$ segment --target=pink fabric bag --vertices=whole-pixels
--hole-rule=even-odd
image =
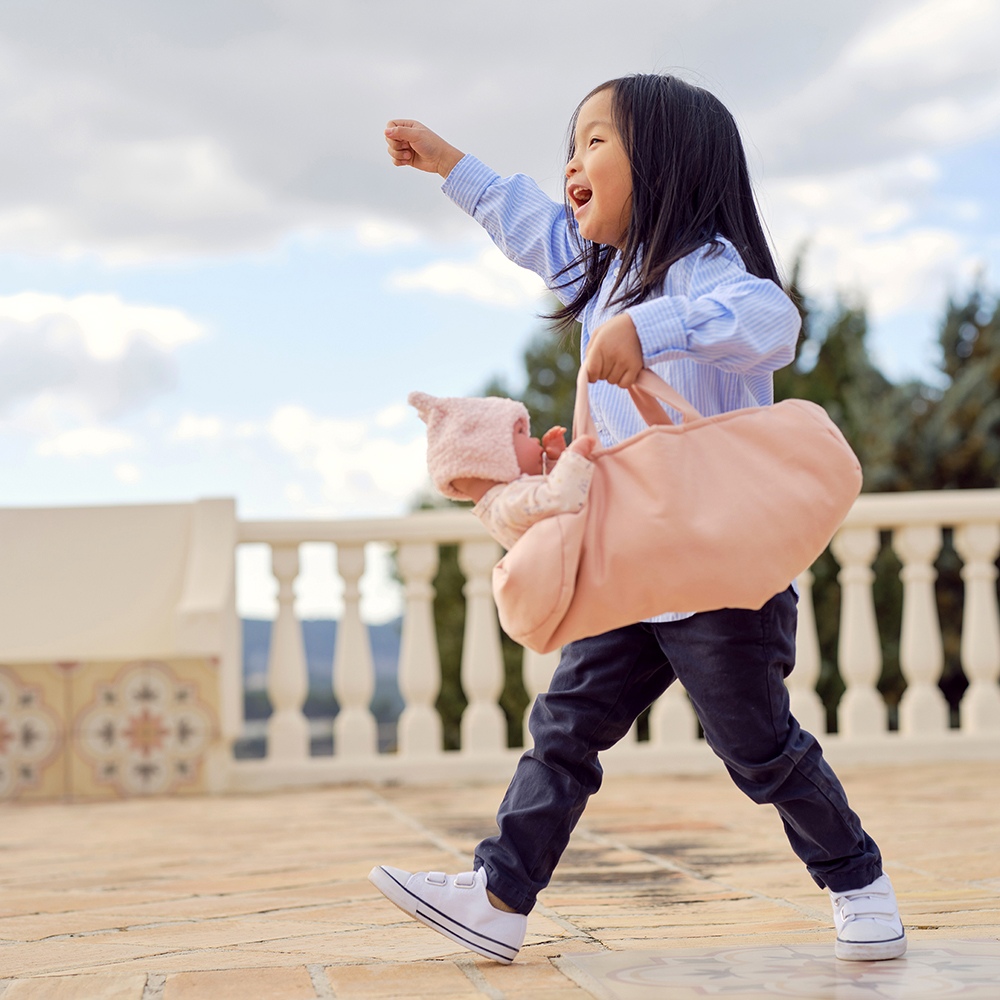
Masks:
[[[531,526],[493,570],[493,589],[503,629],[516,641],[540,653],[574,641],[667,612],[697,612],[729,607],[758,609],[821,555],[861,490],[861,465],[841,433],[820,405],[796,399],[704,418],[675,390],[646,368],[630,393],[648,427],[619,445],[594,451],[595,471],[587,502],[581,511],[548,517]],[[574,435],[597,434],[589,411],[587,374],[580,368],[574,418]],[[656,398],[683,415],[683,423],[673,425]]]

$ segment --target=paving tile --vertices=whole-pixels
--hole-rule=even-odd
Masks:
[[[64,972],[69,970],[95,972],[112,963],[135,958],[145,958],[156,953],[157,949],[127,945],[101,938],[86,937],[76,939],[35,942],[5,946],[0,952],[4,976],[14,979],[32,974]]]
[[[479,994],[467,976],[452,962],[412,962],[404,965],[394,964],[339,966],[327,967],[326,972],[336,997],[372,996],[396,997],[405,995],[427,997],[453,997]]]
[[[145,974],[124,975],[124,976],[101,974],[26,979],[10,983],[4,995],[4,1000],[142,1000],[147,978]]]
[[[307,969],[301,966],[282,968],[261,968],[175,973],[167,977],[164,990],[164,1000],[254,1000],[306,1000],[316,995]]]

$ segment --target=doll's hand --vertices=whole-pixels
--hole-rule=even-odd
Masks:
[[[589,459],[598,442],[593,436],[585,435],[575,439],[569,446],[568,450],[577,454],[586,459]]]
[[[437,173],[445,179],[464,154],[420,123],[414,120],[396,119],[388,122],[384,132],[388,146],[388,153],[396,166],[410,166],[426,172]]]
[[[634,325],[627,313],[620,313],[600,326],[594,333],[586,349],[586,364],[588,381],[593,382],[602,379],[626,389],[635,382],[644,365],[641,345]]]
[[[566,428],[559,426],[554,426],[543,435],[541,443],[547,459],[551,461],[556,461],[566,449],[566,445],[565,438]]]

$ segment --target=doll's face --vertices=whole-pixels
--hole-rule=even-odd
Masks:
[[[514,431],[514,446],[519,466],[522,472],[531,475],[542,475],[542,447],[538,438],[529,437],[529,429],[522,424],[518,424]]]

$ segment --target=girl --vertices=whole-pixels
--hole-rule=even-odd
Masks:
[[[590,404],[602,445],[609,447],[646,427],[626,392],[645,364],[707,415],[773,402],[772,372],[792,361],[799,324],[798,312],[783,291],[759,219],[734,118],[713,95],[670,76],[637,75],[606,82],[587,95],[572,118],[564,206],[552,202],[524,175],[503,179],[414,120],[390,120],[385,133],[392,162],[444,176],[444,193],[480,223],[509,258],[542,276],[562,304],[552,318],[582,322],[581,355],[591,383]],[[748,797],[777,807],[791,845],[817,884],[830,892],[837,933],[835,952],[839,958],[865,961],[899,957],[907,942],[877,845],[864,831],[818,744],[791,716],[784,680],[793,668],[797,596],[791,586],[758,610],[726,609],[692,615],[670,613],[565,646],[548,692],[538,698],[529,723],[535,746],[523,755],[498,813],[499,834],[478,844],[474,872],[452,876],[377,866],[369,878],[391,901],[438,931],[482,955],[507,963],[517,955],[536,894],[547,885],[574,827],[603,776],[597,755],[627,734],[636,718],[677,678],[688,691],[710,745]]]

